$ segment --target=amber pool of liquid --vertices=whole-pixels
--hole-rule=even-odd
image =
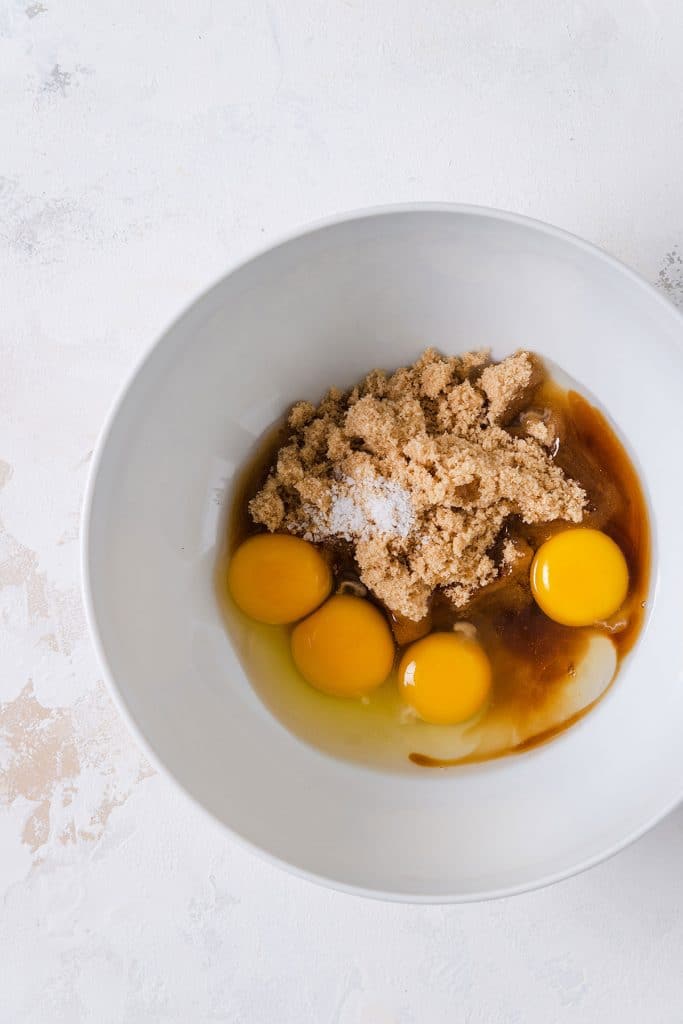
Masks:
[[[399,769],[444,767],[485,760],[527,750],[566,730],[591,709],[618,674],[619,664],[634,645],[644,621],[650,569],[650,532],[645,498],[633,462],[605,416],[576,391],[567,391],[546,379],[528,407],[549,411],[559,435],[554,461],[585,488],[589,503],[582,525],[602,530],[619,543],[629,565],[630,587],[626,603],[611,623],[589,629],[565,627],[548,619],[532,600],[528,576],[531,555],[547,537],[567,526],[561,522],[532,527],[512,518],[497,543],[512,538],[523,543],[530,556],[517,562],[514,572],[485,588],[467,608],[455,610],[445,598],[434,597],[430,629],[446,630],[463,621],[473,626],[490,659],[493,671],[492,699],[483,714],[461,726],[432,726],[417,720],[405,711],[393,677],[363,700],[346,700],[319,694],[299,677],[289,654],[289,627],[272,627],[250,621],[236,609],[227,592],[226,569],[232,551],[246,537],[257,532],[247,512],[248,500],[260,489],[287,432],[274,427],[245,468],[234,491],[226,538],[216,568],[216,589],[227,627],[249,680],[267,708],[300,739],[333,755],[379,768]],[[337,581],[356,577],[351,546],[340,544],[327,547]],[[413,639],[411,624],[394,623],[399,661],[401,646]]]

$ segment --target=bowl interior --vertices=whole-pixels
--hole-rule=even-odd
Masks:
[[[110,420],[93,471],[84,545],[86,596],[93,628],[109,678],[152,754],[202,806],[237,834],[287,865],[337,885],[401,898],[451,900],[514,891],[566,874],[615,850],[673,806],[683,790],[683,748],[678,733],[683,714],[678,582],[683,576],[683,546],[674,532],[680,521],[681,489],[675,462],[681,437],[678,403],[683,377],[679,315],[636,277],[586,244],[532,222],[478,210],[425,208],[360,216],[300,235],[244,265],[209,291],[163,336],[134,377]],[[348,386],[372,367],[409,363],[429,344],[451,353],[486,345],[499,357],[523,345],[548,357],[598,397],[634,453],[652,504],[655,552],[649,625],[606,698],[581,723],[553,742],[528,754],[448,772],[384,773],[325,757],[289,734],[260,702],[239,665],[217,606],[212,577],[231,481],[265,429],[297,398],[317,399],[328,385]]]

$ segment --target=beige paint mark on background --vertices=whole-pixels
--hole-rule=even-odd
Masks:
[[[75,779],[79,771],[79,760],[74,738],[70,712],[65,709],[47,709],[40,704],[35,697],[30,681],[16,699],[0,706],[0,736],[5,746],[0,783],[0,802],[10,806],[19,796],[37,805],[25,823],[22,840],[34,851],[46,842],[49,834],[50,805],[55,790],[66,782]]]
[[[79,591],[75,588],[59,588],[49,581],[45,572],[38,570],[38,553],[23,545],[3,529],[3,524],[0,520],[0,590],[7,587],[16,587],[24,589],[27,626],[34,626],[43,622],[50,622],[59,651],[69,656],[85,633],[85,624]]]
[[[17,832],[34,855],[34,864],[72,844],[97,842],[109,828],[113,812],[124,805],[135,788],[153,773],[131,740],[100,680],[71,706],[50,706],[43,703],[31,680],[18,695],[0,704],[0,808],[20,816]],[[72,657],[86,631],[79,590],[56,586],[41,566],[38,554],[9,533],[0,520],[0,584],[5,622],[15,636],[25,633],[31,638],[37,659],[34,679],[40,688],[40,653],[49,654],[54,671],[72,671]],[[13,471],[8,463],[0,460],[0,488],[9,482]],[[1,680],[7,692],[17,693],[11,678]]]
[[[154,773],[128,736],[101,682],[72,708],[49,708],[39,703],[30,680],[17,698],[0,705],[0,805],[10,808],[20,797],[34,805],[22,829],[22,841],[35,853],[55,841],[61,845],[97,841],[106,832],[112,812],[126,802],[136,786]]]
[[[0,520],[0,533],[2,537],[2,545],[0,549],[0,587],[24,585],[35,574],[38,562],[37,554],[18,542],[4,530],[4,526]]]
[[[49,620],[52,627],[50,634],[54,639],[57,651],[69,656],[85,633],[85,624],[79,592],[76,588],[60,588],[50,582],[45,572],[40,570],[38,553],[22,543],[8,532],[0,518],[0,590],[9,587],[23,588],[25,596],[26,625],[33,626]],[[0,490],[12,477],[12,466],[0,459]]]
[[[22,841],[34,853],[48,840],[49,834],[50,800],[44,800],[39,804],[26,821],[21,835]]]
[[[44,650],[54,653],[59,653],[59,646],[55,634],[51,632],[43,635],[40,639],[37,646],[38,646]]]

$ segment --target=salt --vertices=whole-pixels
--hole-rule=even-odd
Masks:
[[[316,510],[314,526],[319,537],[340,537],[349,541],[363,539],[379,534],[407,537],[415,524],[415,517],[408,491],[398,484],[380,476],[369,476],[356,481],[353,477],[346,477],[331,484],[331,505],[327,515]]]

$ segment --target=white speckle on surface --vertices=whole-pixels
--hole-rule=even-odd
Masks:
[[[584,236],[628,262],[683,307],[680,98],[683,92],[683,27],[678,0],[558,0],[395,2],[246,0],[112,4],[110,0],[8,1],[0,6],[0,277],[3,286],[0,326],[0,802],[0,1021],[25,1024],[216,1024],[453,1024],[637,1024],[681,1021],[683,925],[683,811],[678,810],[643,840],[586,874],[541,892],[493,903],[458,907],[415,907],[376,903],[324,890],[262,862],[223,833],[164,778],[151,772],[108,697],[85,627],[79,596],[78,528],[88,461],[107,410],[129,370],[160,330],[228,267],[301,224],[343,209],[390,202],[427,200],[481,203],[539,217]]]

